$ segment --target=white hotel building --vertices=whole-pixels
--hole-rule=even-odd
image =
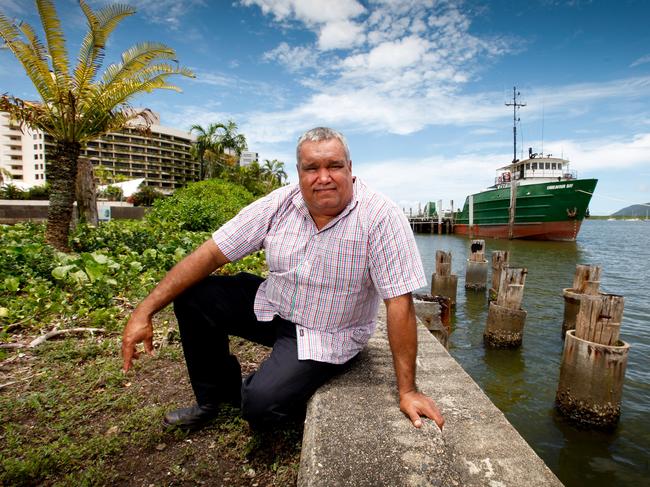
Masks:
[[[175,189],[183,186],[188,182],[197,180],[199,176],[199,164],[190,157],[190,151],[194,138],[191,134],[180,130],[161,126],[158,114],[154,114],[154,122],[145,134],[132,125],[119,132],[112,132],[88,143],[82,151],[82,156],[88,157],[96,167],[100,165],[116,176],[122,176],[128,179],[145,178],[145,184],[166,193],[170,193]],[[49,137],[38,130],[34,131],[26,127],[22,129],[10,120],[8,114],[0,112],[0,168],[5,170],[3,176],[11,174],[11,182],[23,188],[45,184],[47,166],[46,149],[50,144]]]

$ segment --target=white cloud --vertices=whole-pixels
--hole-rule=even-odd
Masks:
[[[334,49],[348,49],[363,43],[365,38],[362,26],[348,20],[343,20],[326,23],[320,30],[318,40],[318,45],[320,49],[324,51]]]
[[[650,63],[650,54],[648,54],[637,59],[629,65],[631,66],[629,67],[635,67],[642,64]]]
[[[312,48],[301,46],[292,47],[285,42],[283,42],[273,50],[266,52],[263,56],[263,60],[268,61],[276,61],[282,64],[288,68],[290,72],[296,72],[306,68],[313,68],[317,66],[317,56],[315,52]]]
[[[257,5],[265,15],[272,14],[277,21],[291,20],[297,20],[311,26],[355,18],[366,10],[363,5],[355,0],[241,0],[241,4],[245,6],[250,6]]]
[[[206,5],[206,0],[186,0],[182,1],[174,0],[128,0],[127,4],[133,6],[139,14],[141,19],[148,21],[152,23],[165,25],[173,30],[177,30],[182,26],[183,18],[192,10],[198,7]],[[95,0],[90,3],[103,5],[115,3],[113,0]]]

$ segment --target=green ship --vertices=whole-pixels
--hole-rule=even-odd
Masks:
[[[578,179],[577,174],[569,169],[569,160],[536,154],[529,148],[528,158],[523,160],[516,159],[516,109],[524,105],[517,102],[517,91],[513,88],[513,103],[507,106],[514,106],[514,122],[513,129],[515,145],[513,162],[499,169],[493,185],[485,190],[467,197],[462,210],[455,218],[455,233],[475,237],[571,241],[575,241],[584,218],[588,216],[588,206],[597,183],[597,179]]]

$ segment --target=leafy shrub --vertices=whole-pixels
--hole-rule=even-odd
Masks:
[[[35,200],[49,200],[50,188],[48,183],[43,184],[45,185],[35,186],[31,187],[27,192],[26,199]]]
[[[132,195],[129,199],[135,206],[152,206],[156,200],[164,198],[164,194],[152,187],[146,186],[140,188],[137,192]]]
[[[177,191],[170,197],[155,202],[154,207],[146,216],[147,221],[151,223],[171,225],[177,229],[193,231],[214,231],[235,215],[240,209],[253,201],[254,197],[250,192],[238,185],[230,182],[213,179],[190,184],[186,187]]]
[[[13,200],[19,200],[26,199],[27,193],[16,186],[12,184],[8,184],[0,189],[0,199]]]
[[[122,201],[123,197],[123,189],[117,186],[110,185],[98,192],[98,196],[105,199],[109,201]]]

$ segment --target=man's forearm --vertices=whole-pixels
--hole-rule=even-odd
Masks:
[[[388,336],[394,363],[399,395],[400,410],[408,416],[414,426],[418,428],[422,426],[421,416],[428,417],[434,421],[441,430],[444,423],[444,418],[433,400],[424,394],[417,391],[415,380],[416,370],[417,342],[417,330],[415,312],[411,293],[386,300]]]
[[[170,270],[149,295],[140,303],[135,312],[151,316],[169,304],[179,295],[188,288],[202,280],[215,270],[229,261],[217,246],[211,238],[205,242],[191,254],[185,258]]]
[[[417,350],[417,333],[415,313],[410,293],[386,301],[387,309],[387,326],[389,342],[393,358],[399,395],[416,390],[415,379],[415,370]]]

